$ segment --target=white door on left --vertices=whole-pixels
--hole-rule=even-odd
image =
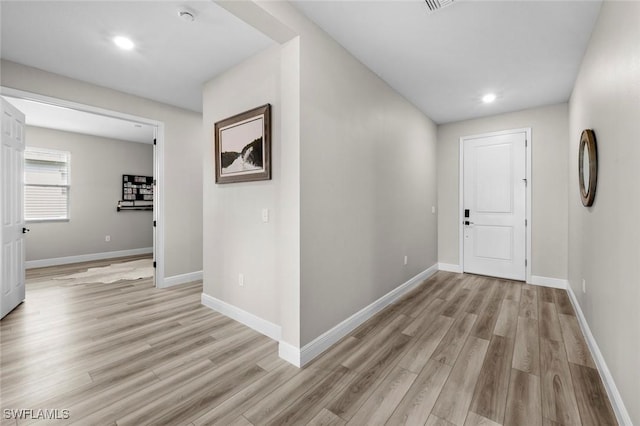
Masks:
[[[25,299],[25,264],[23,199],[24,159],[25,142],[24,138],[25,116],[2,97],[2,111],[0,162],[0,199],[1,203],[0,214],[0,277],[1,281],[0,302],[0,318],[3,318]]]

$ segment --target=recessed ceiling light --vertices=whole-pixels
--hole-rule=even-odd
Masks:
[[[133,42],[129,38],[122,36],[117,36],[113,38],[113,42],[120,48],[124,50],[132,50],[135,46]]]
[[[492,93],[487,93],[489,94],[484,95],[482,99],[483,102],[486,103],[490,103],[496,100],[496,95]]]

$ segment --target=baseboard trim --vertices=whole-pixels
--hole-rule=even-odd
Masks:
[[[443,263],[438,263],[438,270],[457,273],[463,273],[462,267],[459,265]]]
[[[571,286],[567,286],[567,290],[568,294],[575,311],[583,334],[586,340],[597,367],[606,390],[613,407],[618,423],[621,425],[631,426],[633,424],[630,416],[626,408],[609,369],[602,354],[592,333]]]
[[[278,348],[278,354],[280,358],[299,368],[302,366],[301,359],[301,353],[300,349],[290,344],[280,340]]]
[[[166,288],[186,283],[197,281],[203,279],[203,270],[177,275],[165,278],[163,283],[157,287],[159,288]]]
[[[279,351],[282,358],[295,365],[291,360],[298,361],[299,367],[302,367],[324,352],[356,328],[421,283],[433,275],[438,269],[438,264],[434,265],[415,276],[343,321],[331,329],[327,331],[300,349],[294,347],[285,343]],[[280,342],[281,346],[285,342]]]
[[[145,254],[149,254],[153,253],[153,247],[144,248],[106,252],[63,257],[37,260],[26,261],[24,266],[28,269],[62,265],[76,263],[99,260],[122,257]]]
[[[255,315],[228,303],[206,294],[202,292],[201,299],[201,304],[239,322],[272,339],[280,342],[281,334],[281,327]]]
[[[538,276],[532,275],[527,283],[530,284],[540,286],[562,289],[566,290],[568,287],[568,281],[565,279],[552,278],[548,277]]]

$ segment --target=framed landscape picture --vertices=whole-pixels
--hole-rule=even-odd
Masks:
[[[215,123],[214,134],[215,178],[216,183],[226,183],[254,181],[271,179],[271,135],[270,104],[261,106]]]

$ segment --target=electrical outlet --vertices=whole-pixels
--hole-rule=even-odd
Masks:
[[[110,235],[106,235],[105,238],[105,242],[109,242],[111,241],[111,237]]]
[[[404,265],[407,265],[408,263],[408,257],[406,254],[404,257]]]
[[[262,211],[262,220],[264,223],[268,223],[269,221],[269,209],[265,208],[263,208]]]
[[[584,279],[582,279],[582,292],[586,294],[586,280]]]
[[[239,286],[244,286],[244,274],[242,273],[241,272],[238,276],[238,282]]]

